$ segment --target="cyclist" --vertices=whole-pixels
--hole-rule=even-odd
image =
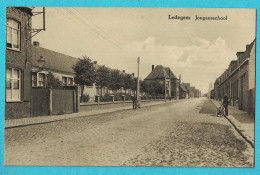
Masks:
[[[224,106],[225,110],[225,116],[228,116],[228,106],[229,102],[227,94],[225,94],[223,100],[222,105]]]

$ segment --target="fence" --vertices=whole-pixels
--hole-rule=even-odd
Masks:
[[[73,87],[65,87],[62,89],[53,89],[33,88],[32,91],[32,116],[57,115],[62,114],[66,114],[76,112],[78,112],[79,109],[78,90],[76,86],[71,86]]]

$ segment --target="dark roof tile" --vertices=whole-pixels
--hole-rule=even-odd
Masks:
[[[43,56],[45,63],[44,68],[49,69],[55,71],[65,72],[70,73],[75,73],[73,69],[72,70],[73,65],[75,65],[79,59],[80,58],[77,58],[60,53],[53,51],[40,47],[32,46],[32,64],[34,67],[38,67],[38,63],[37,60],[41,57],[39,56]]]

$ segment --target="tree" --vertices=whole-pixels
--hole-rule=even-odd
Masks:
[[[132,78],[131,74],[122,74],[122,80],[123,78],[122,87],[124,88],[125,92],[125,94],[127,89],[131,89],[132,83]]]
[[[111,77],[110,70],[106,67],[104,66],[102,66],[98,68],[96,72],[96,85],[100,87],[101,89],[101,98],[102,96],[102,91],[103,87],[108,87],[110,82]]]
[[[149,86],[148,88],[149,84],[145,81],[140,81],[140,90],[143,94],[143,91],[145,93],[149,93]]]
[[[131,90],[133,90],[136,94],[137,86],[137,77],[132,77],[131,84]]]
[[[93,64],[91,60],[89,57],[83,56],[83,59],[79,59],[79,60],[73,67],[74,72],[75,70],[76,75],[75,79],[74,79],[77,84],[81,86],[81,95],[83,95],[84,88],[85,84],[87,86],[92,86],[95,81],[95,72]]]
[[[148,93],[152,95],[157,95],[164,94],[164,84],[163,84],[158,81],[151,81],[153,82],[149,82],[148,85]]]
[[[62,87],[62,82],[57,78],[55,78],[52,72],[49,72],[47,75],[47,77],[46,88],[53,89],[57,89]]]
[[[113,70],[110,72],[110,76],[111,80],[110,78],[109,88],[111,88],[113,90],[119,90],[122,86],[122,78],[120,74],[120,71],[118,70]]]

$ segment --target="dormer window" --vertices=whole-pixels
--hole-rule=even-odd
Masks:
[[[20,36],[21,28],[20,23],[19,23],[16,21],[12,19],[8,18],[7,17],[6,28],[6,47],[14,50],[20,50]]]

